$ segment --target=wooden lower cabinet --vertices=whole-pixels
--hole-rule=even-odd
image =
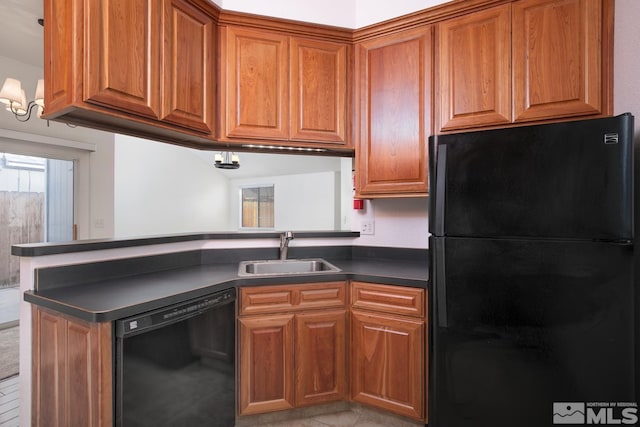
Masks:
[[[296,285],[280,285],[244,288],[240,289],[238,329],[239,337],[239,385],[238,415],[249,415],[341,400],[347,398],[346,347],[347,318],[345,281]]]
[[[89,323],[33,306],[32,343],[33,366],[32,377],[32,426],[113,426],[112,390],[112,330],[111,323]]]
[[[237,330],[238,356],[238,415],[243,416],[339,401],[352,400],[419,420],[426,420],[426,292],[422,289],[358,282],[349,282],[335,282],[241,288],[239,292]],[[87,426],[96,427],[113,426],[113,327],[111,323],[92,323],[33,305],[33,349],[32,425]],[[233,351],[228,345],[212,346],[204,334],[193,336],[196,351],[220,358],[232,357]]]
[[[351,384],[353,401],[368,404],[402,415],[418,419],[423,419],[424,397],[424,321],[353,310],[351,316],[352,345]]]
[[[349,284],[350,292],[346,292],[347,284],[343,282],[266,286],[240,289],[238,329],[239,335],[239,415],[249,415],[349,399],[421,421],[426,420],[427,402],[427,362],[426,335],[427,295],[424,289],[353,281]],[[347,311],[347,298],[350,294],[351,302]]]
[[[374,406],[404,416],[427,421],[427,336],[427,292],[423,289],[353,281],[351,287],[351,397],[354,401]]]

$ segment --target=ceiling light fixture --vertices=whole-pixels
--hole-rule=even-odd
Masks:
[[[240,167],[239,158],[238,154],[228,152],[222,153],[222,152],[215,155],[215,160],[214,167],[222,169],[237,169]]]
[[[37,111],[36,115],[40,117],[44,109],[44,79],[38,80],[35,96],[34,100],[27,103],[25,92],[22,88],[20,80],[12,78],[6,78],[4,83],[0,92],[0,102],[6,105],[7,110],[14,114],[15,118],[21,122],[25,122],[29,120],[34,109]]]

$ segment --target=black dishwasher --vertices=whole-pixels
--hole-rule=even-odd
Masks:
[[[115,426],[133,427],[144,426],[199,426],[230,427],[235,425],[235,289],[229,289],[220,292],[116,321],[115,400]]]

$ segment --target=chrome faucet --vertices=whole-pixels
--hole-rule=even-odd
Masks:
[[[280,260],[286,260],[287,258],[288,251],[288,247],[290,240],[294,239],[294,234],[290,231],[286,231],[288,232],[283,232],[280,236]]]

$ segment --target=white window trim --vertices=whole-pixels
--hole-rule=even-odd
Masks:
[[[276,187],[274,183],[262,183],[258,184],[244,184],[239,186],[238,191],[238,226],[239,230],[246,231],[266,231],[275,230],[276,219],[275,215],[276,211],[275,207],[276,193]],[[243,216],[242,195],[243,189],[248,188],[262,188],[264,187],[272,187],[274,194],[274,227],[243,227]]]

